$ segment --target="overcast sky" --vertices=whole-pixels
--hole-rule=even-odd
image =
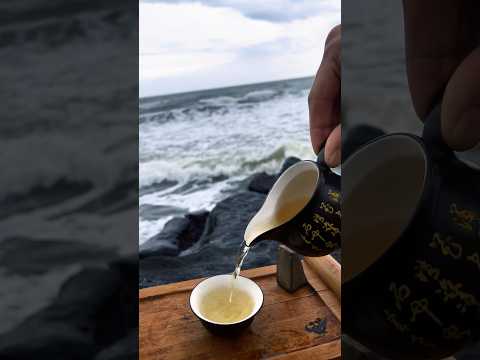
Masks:
[[[203,0],[199,1],[167,0],[140,1],[140,32],[139,36],[140,52],[139,62],[140,96],[158,95],[282,79],[314,75],[321,60],[325,38],[331,28],[340,22],[340,0]]]

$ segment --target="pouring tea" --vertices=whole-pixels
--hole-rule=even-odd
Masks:
[[[319,152],[317,162],[308,160],[298,162],[286,170],[277,180],[268,194],[263,205],[247,226],[244,236],[245,245],[250,247],[263,240],[275,240],[287,246],[298,253],[307,256],[320,256],[325,255],[340,247],[340,233],[341,217],[340,170],[328,168],[324,159],[324,148]]]

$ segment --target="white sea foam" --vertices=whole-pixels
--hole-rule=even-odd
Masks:
[[[258,102],[268,100],[274,96],[278,93],[276,90],[271,90],[267,89],[265,90],[260,90],[252,91],[248,93],[241,98],[241,102],[242,101]]]
[[[177,108],[162,111],[152,110],[163,121],[145,121],[140,123],[140,187],[157,186],[166,180],[176,183],[169,187],[159,186],[158,191],[150,190],[140,197],[140,204],[160,205],[184,208],[190,211],[212,208],[216,203],[235,191],[239,182],[255,172],[277,173],[286,156],[294,156],[305,159],[313,159],[314,155],[309,141],[307,96],[310,84],[310,80],[301,82],[284,82],[258,86],[253,85],[247,88],[229,89],[226,96],[222,89],[209,91],[203,97],[193,93],[191,100],[184,94],[185,103],[181,103]],[[161,219],[154,221],[146,221],[140,218],[140,243],[159,232],[165,221]],[[144,113],[143,118],[152,114]]]

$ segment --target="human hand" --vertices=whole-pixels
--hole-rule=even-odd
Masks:
[[[332,29],[327,37],[322,61],[317,73],[316,77],[308,98],[309,107],[310,129],[311,142],[315,153],[318,153],[322,144],[326,141],[325,146],[325,161],[329,166],[335,167],[341,164],[341,135],[340,116],[341,78],[340,55],[341,48],[340,44],[341,36],[341,27],[338,25]]]
[[[443,93],[441,108],[442,133],[445,141],[453,150],[462,151],[470,149],[480,142],[480,64],[479,31],[480,1],[425,0],[404,0],[407,72],[412,101],[419,118],[424,119]]]

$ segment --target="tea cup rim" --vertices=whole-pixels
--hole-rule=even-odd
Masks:
[[[233,276],[230,274],[221,274],[208,277],[198,283],[192,290],[189,296],[189,305],[192,312],[200,319],[208,323],[217,325],[222,326],[231,326],[240,324],[252,318],[257,315],[260,310],[263,306],[264,300],[264,294],[262,290],[258,284],[252,280],[246,277],[240,275],[237,277],[244,280],[241,281],[246,281],[257,290],[259,291],[260,299],[258,303],[254,307],[253,311],[246,317],[239,320],[235,322],[217,322],[213,320],[209,319],[202,315],[197,307],[192,305],[192,296],[195,296],[194,292],[200,285],[214,278],[223,277],[225,278]]]

